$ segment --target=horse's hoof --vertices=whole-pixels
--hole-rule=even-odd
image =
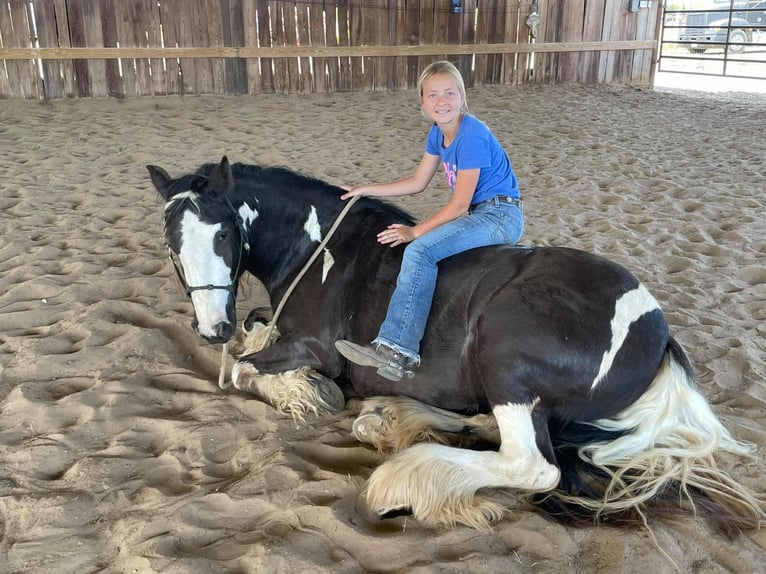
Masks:
[[[391,520],[403,516],[412,516],[411,510],[405,506],[394,508],[383,508],[373,509],[368,506],[365,494],[361,492],[356,498],[354,506],[356,512],[362,519],[367,524],[376,528],[392,528],[396,529],[400,528],[399,521]]]
[[[379,414],[374,412],[359,416],[353,423],[352,428],[352,433],[356,440],[362,443],[367,443],[379,448],[387,429],[386,420]]]
[[[376,515],[381,519],[391,519],[403,516],[410,516],[413,514],[411,508],[404,506],[398,506],[400,507],[384,508],[380,508],[375,510]]]
[[[309,380],[316,389],[319,406],[326,410],[336,413],[342,411],[345,406],[345,398],[339,386],[332,380],[318,373],[314,372],[309,375]]]

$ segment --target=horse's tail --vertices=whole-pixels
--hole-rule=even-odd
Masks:
[[[766,522],[766,504],[762,496],[739,484],[715,464],[714,453],[719,449],[739,455],[751,455],[754,446],[736,440],[721,423],[702,394],[696,388],[692,368],[686,355],[678,343],[670,337],[661,368],[649,388],[635,403],[615,417],[586,424],[571,425],[558,434],[552,428],[552,437],[562,471],[562,479],[558,490],[538,497],[536,501],[543,509],[560,517],[589,517],[633,520],[644,519],[646,513],[666,513],[680,510],[679,503],[691,506],[691,510],[718,519],[729,528],[756,528]]]

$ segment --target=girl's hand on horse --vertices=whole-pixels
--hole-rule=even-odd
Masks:
[[[395,247],[401,244],[408,243],[417,238],[413,227],[408,226],[401,224],[391,224],[383,231],[378,234],[377,237],[378,242],[382,244],[390,244],[390,247]]]
[[[360,196],[364,195],[364,191],[362,186],[351,186],[341,185],[340,187],[347,192],[339,197],[343,200],[346,200],[356,196]]]

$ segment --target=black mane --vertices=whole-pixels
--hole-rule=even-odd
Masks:
[[[237,162],[230,165],[237,190],[260,190],[266,188],[276,189],[283,193],[289,193],[293,189],[304,195],[309,190],[316,193],[315,200],[325,199],[322,203],[329,205],[336,204],[339,197],[343,192],[342,188],[317,178],[296,171],[284,166],[264,166]],[[363,208],[387,215],[390,219],[409,224],[415,224],[414,217],[406,211],[385,201],[375,198],[364,197],[357,204],[357,209]],[[194,175],[185,176],[191,178],[201,176],[207,177],[218,164],[214,163],[207,163],[200,166]]]

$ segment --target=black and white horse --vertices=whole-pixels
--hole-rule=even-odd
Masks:
[[[294,288],[276,322],[276,336],[254,336],[231,372],[233,385],[299,418],[323,408],[339,412],[350,395],[367,398],[353,429],[356,438],[398,452],[372,473],[364,492],[368,512],[379,517],[408,511],[424,522],[483,527],[502,516],[504,508],[477,490],[509,487],[529,494],[545,511],[563,518],[590,516],[641,519],[647,510],[681,505],[709,512],[734,526],[759,526],[765,517],[762,499],[717,468],[712,455],[719,449],[746,456],[751,448],[730,436],[694,383],[692,369],[683,350],[671,336],[659,304],[641,283],[623,267],[597,256],[568,248],[491,247],[469,251],[444,261],[421,351],[422,363],[414,378],[395,383],[380,378],[374,370],[349,364],[333,347],[336,340],[372,341],[383,318],[396,279],[403,249],[378,245],[375,234],[392,222],[411,222],[409,215],[377,199],[359,199],[328,240],[327,234],[346,205],[339,188],[284,168],[229,163],[226,158],[175,179],[159,166],[147,166],[153,183],[163,198],[165,239],[194,306],[194,329],[209,342],[225,342],[235,334],[235,298],[240,277],[248,272],[262,282],[275,306]]]

